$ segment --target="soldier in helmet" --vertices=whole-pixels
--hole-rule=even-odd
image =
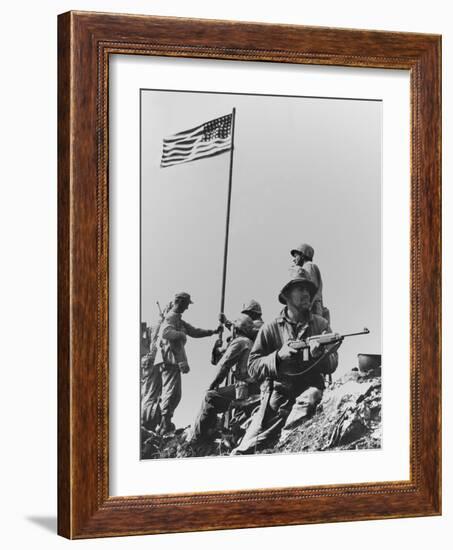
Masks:
[[[241,314],[245,314],[252,320],[253,324],[253,340],[255,339],[261,327],[264,323],[262,319],[262,309],[260,304],[255,299],[251,299],[248,303],[244,304]],[[233,325],[233,323],[227,319],[225,315],[222,312],[219,317],[219,321],[222,323],[230,330]]]
[[[160,429],[161,434],[170,431],[175,427],[170,423],[175,410],[181,400],[181,373],[186,373],[190,370],[185,349],[185,344],[188,336],[195,338],[209,337],[219,332],[219,327],[215,330],[195,328],[182,319],[182,315],[192,303],[190,295],[184,292],[180,292],[175,295],[172,308],[166,316],[161,328],[162,344],[162,389],[160,406],[162,419]]]
[[[212,439],[213,433],[217,423],[217,414],[226,412],[236,396],[237,385],[247,386],[251,393],[258,393],[258,386],[250,380],[247,370],[247,365],[249,354],[253,344],[255,327],[251,318],[243,313],[232,323],[234,330],[234,335],[221,359],[217,365],[217,372],[203,400],[201,407],[194,424],[191,442],[196,443],[206,442]],[[234,369],[234,383],[220,387],[223,382]]]
[[[278,299],[285,307],[276,319],[262,327],[250,353],[248,365],[249,376],[261,385],[261,402],[259,411],[255,414],[239,446],[234,450],[234,454],[248,454],[275,444],[279,439],[282,429],[293,427],[309,416],[313,415],[321,398],[325,387],[323,375],[334,371],[338,363],[337,351],[339,343],[326,350],[315,341],[310,341],[307,359],[301,356],[299,351],[291,345],[294,340],[305,340],[309,337],[319,335],[324,332],[331,332],[328,322],[322,317],[311,312],[311,303],[317,291],[316,285],[307,275],[303,268],[299,268],[298,272],[294,272],[290,281],[286,283],[280,292]]]
[[[322,297],[323,286],[321,274],[318,266],[313,262],[314,250],[309,244],[304,243],[291,250],[291,255],[293,258],[293,265],[290,270],[297,270],[301,266],[317,287],[317,290],[312,302],[312,312],[318,315],[324,316],[323,295]]]
[[[255,339],[261,327],[264,323],[262,317],[262,310],[261,306],[257,301],[252,299],[252,300],[243,306],[241,313],[249,316],[252,320],[254,328],[253,332]]]

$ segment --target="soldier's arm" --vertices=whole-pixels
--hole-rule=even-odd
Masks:
[[[326,358],[321,359],[318,365],[318,369],[321,373],[325,374],[329,374],[333,373],[336,369],[338,365],[338,352],[335,350],[325,357]],[[321,332],[331,333],[332,330],[326,320],[325,323],[325,327],[323,327]],[[328,351],[326,349],[321,351]]]
[[[218,364],[222,368],[229,369],[235,365],[238,361],[242,353],[246,347],[245,342],[238,339],[234,339],[228,347]]]
[[[253,341],[255,340],[259,332],[259,331],[264,324],[264,322],[260,320],[258,321],[254,321],[253,324],[254,325],[253,328],[252,333]]]
[[[319,365],[319,370],[324,374],[329,374],[333,373],[336,369],[338,365],[338,352],[334,351],[321,361]]]
[[[233,341],[228,347],[218,364],[216,374],[209,388],[209,389],[213,389],[223,382],[227,375],[229,370],[238,362],[240,356],[244,350],[245,346],[243,342],[239,341]]]
[[[227,329],[231,331],[233,323],[231,321],[227,319],[224,313],[220,313],[219,318],[219,322],[223,324]]]
[[[265,325],[258,334],[250,354],[248,362],[248,371],[250,376],[255,380],[259,382],[267,378],[276,378],[278,374],[277,370],[278,364],[277,352],[281,345],[273,333],[269,325]]]
[[[315,264],[311,261],[304,263],[303,268],[319,289],[319,287],[321,279],[320,271],[317,265]]]
[[[184,321],[183,322],[183,326],[184,324],[185,331],[190,337],[195,338],[199,338],[211,336],[217,332],[215,330],[203,329],[194,327],[188,323]]]
[[[169,320],[168,318],[164,320],[162,327],[162,338],[166,339],[166,340],[175,342],[182,341],[186,341],[186,335],[183,331],[177,330],[174,323],[171,318]]]

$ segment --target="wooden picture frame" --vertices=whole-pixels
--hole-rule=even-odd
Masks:
[[[68,12],[58,17],[58,155],[58,253],[59,257],[58,362],[58,533],[68,538],[79,538],[191,531],[436,515],[441,513],[441,135],[441,39],[436,35],[340,29],[81,12]],[[124,497],[109,497],[109,403],[108,399],[109,377],[109,259],[108,114],[109,58],[110,54],[222,59],[393,69],[410,71],[411,118],[410,341],[410,480],[342,485]]]

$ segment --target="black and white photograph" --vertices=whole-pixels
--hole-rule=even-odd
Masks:
[[[2,539],[5,550],[67,550],[70,543],[83,549],[171,550],[175,543],[186,550],[297,549],[381,550],[401,541],[412,550],[450,549],[453,515],[453,446],[448,444],[453,420],[453,339],[448,336],[453,317],[453,163],[446,151],[453,140],[453,21],[446,1],[358,4],[355,0],[314,2],[102,1],[98,0],[19,2],[3,5],[4,81],[1,91],[3,141],[2,174],[2,400]]]
[[[385,427],[381,422],[382,313],[382,101],[373,99],[224,93],[220,92],[141,89],[140,94],[140,397],[140,459],[161,459],[340,451],[363,451],[381,448]]]

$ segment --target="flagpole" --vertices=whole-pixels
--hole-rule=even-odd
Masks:
[[[236,109],[232,108],[232,132],[230,156],[229,175],[229,179],[227,203],[224,250],[222,284],[221,299],[220,312],[223,313],[224,311],[225,299],[226,277],[228,253],[229,230],[230,218],[232,187],[232,174],[233,164],[234,142],[235,120]]]

